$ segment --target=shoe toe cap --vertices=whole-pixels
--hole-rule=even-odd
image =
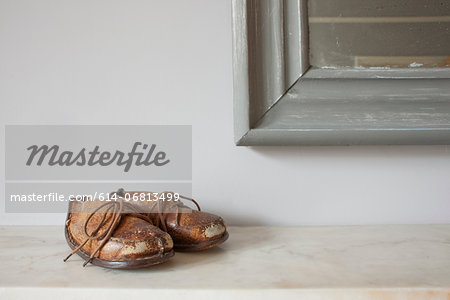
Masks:
[[[187,245],[191,245],[213,241],[219,239],[225,235],[227,230],[224,220],[220,217],[209,213],[201,212],[185,213],[179,218],[179,222],[177,224],[173,223],[169,228],[169,232],[173,239],[175,244],[175,248],[179,248]]]

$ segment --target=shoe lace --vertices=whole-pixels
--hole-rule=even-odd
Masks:
[[[153,203],[147,208],[149,214],[157,214],[155,223],[154,225],[162,229],[166,232],[168,231],[166,223],[167,214],[165,213],[168,205],[175,206],[175,220],[177,225],[179,224],[180,212],[180,208],[190,208],[180,201],[164,201],[168,198],[173,199],[175,198],[175,193],[170,191],[160,192],[162,193],[140,192],[127,192],[122,188],[116,192],[110,194],[116,194],[121,197],[125,197],[125,193],[140,193],[154,195],[157,201],[148,201]],[[178,194],[181,199],[187,200],[195,204],[195,205],[200,212],[201,208],[197,201],[191,198]],[[169,194],[172,197],[168,197]],[[165,200],[159,200],[160,198]]]
[[[64,263],[74,254],[81,250],[84,245],[89,241],[96,240],[100,240],[99,244],[89,257],[88,261],[84,262],[83,267],[90,263],[95,258],[97,254],[110,239],[118,226],[123,216],[127,215],[136,217],[144,220],[153,225],[153,223],[149,217],[143,213],[142,209],[135,205],[126,201],[123,197],[118,197],[116,200],[104,203],[89,214],[83,225],[83,231],[87,238],[64,259]],[[95,228],[90,232],[88,232],[88,226],[95,214],[99,213],[103,208],[104,212],[101,212],[102,218]],[[162,240],[158,239],[161,251],[164,251]],[[98,231],[106,225],[106,229],[101,233]],[[107,220],[108,213],[111,213],[111,219]]]

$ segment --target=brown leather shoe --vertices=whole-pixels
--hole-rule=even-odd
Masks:
[[[201,211],[199,204],[193,199],[179,195],[180,198],[193,202],[196,206],[198,210],[194,210],[187,206],[180,200],[174,201],[176,193],[171,192],[155,193],[149,192],[125,191],[121,189],[115,193],[112,193],[123,197],[128,200],[141,200],[139,205],[144,210],[155,225],[166,232],[169,233],[173,240],[175,250],[182,251],[198,251],[214,247],[226,241],[229,237],[224,220],[219,216]]]
[[[76,253],[85,260],[84,267],[89,263],[106,268],[121,269],[132,269],[141,268],[165,262],[174,255],[172,239],[167,233],[154,226],[148,216],[142,213],[136,205],[121,198],[117,198],[117,200],[108,202],[96,200],[74,201],[70,202],[65,228],[65,234],[67,242],[73,251],[64,261]]]

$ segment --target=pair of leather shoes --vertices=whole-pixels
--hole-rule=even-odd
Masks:
[[[76,253],[85,260],[83,267],[90,263],[98,266],[117,269],[136,269],[162,263],[174,256],[174,250],[187,251],[198,251],[214,247],[222,243],[229,237],[224,221],[221,217],[201,211],[200,207],[194,199],[188,198],[172,192],[157,193],[145,192],[127,192],[122,189],[110,194],[110,201],[105,201],[85,199],[81,201],[70,201],[65,228],[65,234],[67,242],[73,251],[64,261]],[[192,202],[197,206],[197,210],[192,209],[184,204],[180,199],[184,199]]]

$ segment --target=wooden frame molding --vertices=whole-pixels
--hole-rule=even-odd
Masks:
[[[450,144],[450,69],[399,69],[383,70],[361,69],[309,69],[309,62],[307,0],[232,0],[233,20],[234,117],[235,144],[242,146],[267,145],[291,145],[426,144]]]

